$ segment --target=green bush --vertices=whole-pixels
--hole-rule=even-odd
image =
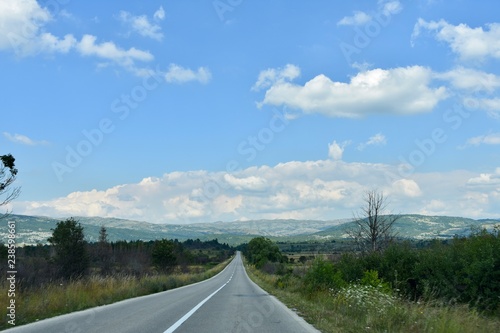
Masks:
[[[336,268],[332,263],[318,256],[314,261],[311,268],[308,271],[304,277],[304,282],[305,288],[309,293],[317,291],[322,291],[332,289],[338,289],[344,287],[346,284],[342,277],[342,272]]]

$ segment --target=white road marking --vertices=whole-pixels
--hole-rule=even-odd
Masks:
[[[231,280],[234,274],[234,269],[233,272],[231,276],[228,281],[215,291],[203,300],[193,308],[175,323],[169,328],[163,333],[171,333],[173,332],[192,315],[205,303],[218,292],[228,284]]]

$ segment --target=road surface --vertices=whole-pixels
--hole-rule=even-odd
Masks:
[[[241,332],[278,333],[305,333],[318,331],[273,297],[260,288],[249,279],[243,265],[239,251],[234,259],[222,272],[208,280],[187,286],[155,294],[127,300],[108,305],[68,314],[13,328],[5,331],[11,333],[45,332],[58,333],[81,333],[85,332],[128,333],[150,332],[155,333],[184,333],[188,332],[205,333]]]

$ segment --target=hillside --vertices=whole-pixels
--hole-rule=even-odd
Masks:
[[[283,241],[290,240],[296,241],[337,239],[346,237],[346,229],[353,223],[348,219],[343,219],[328,221],[302,220],[266,220],[202,223],[185,225],[159,224],[113,218],[89,217],[76,217],[84,228],[87,240],[91,242],[98,240],[99,230],[102,224],[107,228],[108,236],[111,241],[124,240],[151,240],[163,238],[185,240],[189,238],[193,239],[208,240],[216,238],[221,242],[225,242],[233,245],[245,242],[256,236],[264,236]],[[411,215],[402,215],[394,228],[400,237],[420,239],[439,238],[450,238],[456,235],[465,235],[470,231],[470,227],[483,227],[490,228],[500,224],[500,220],[477,220],[458,217]],[[46,243],[57,223],[61,219],[35,216],[11,215],[6,219],[16,222],[17,244],[27,244]],[[1,223],[0,228],[0,235],[4,240],[7,235],[7,223]]]
[[[490,219],[475,220],[470,218],[443,216],[430,216],[411,214],[406,215],[402,215],[397,221],[394,226],[394,230],[398,237],[416,239],[429,239],[438,238],[442,239],[451,238],[456,235],[461,236],[465,236],[470,233],[471,228],[482,228],[491,229],[496,225],[500,225],[500,220]],[[346,230],[353,226],[353,222],[349,222],[342,225],[332,227],[320,232],[311,235],[311,239],[332,239],[347,238]]]

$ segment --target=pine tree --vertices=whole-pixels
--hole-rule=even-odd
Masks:
[[[71,218],[64,221],[58,222],[56,227],[53,231],[53,235],[47,240],[54,246],[56,254],[54,259],[59,268],[61,276],[65,278],[77,278],[86,274],[89,266],[89,257],[87,251],[86,243],[84,239],[83,227],[77,221]]]

